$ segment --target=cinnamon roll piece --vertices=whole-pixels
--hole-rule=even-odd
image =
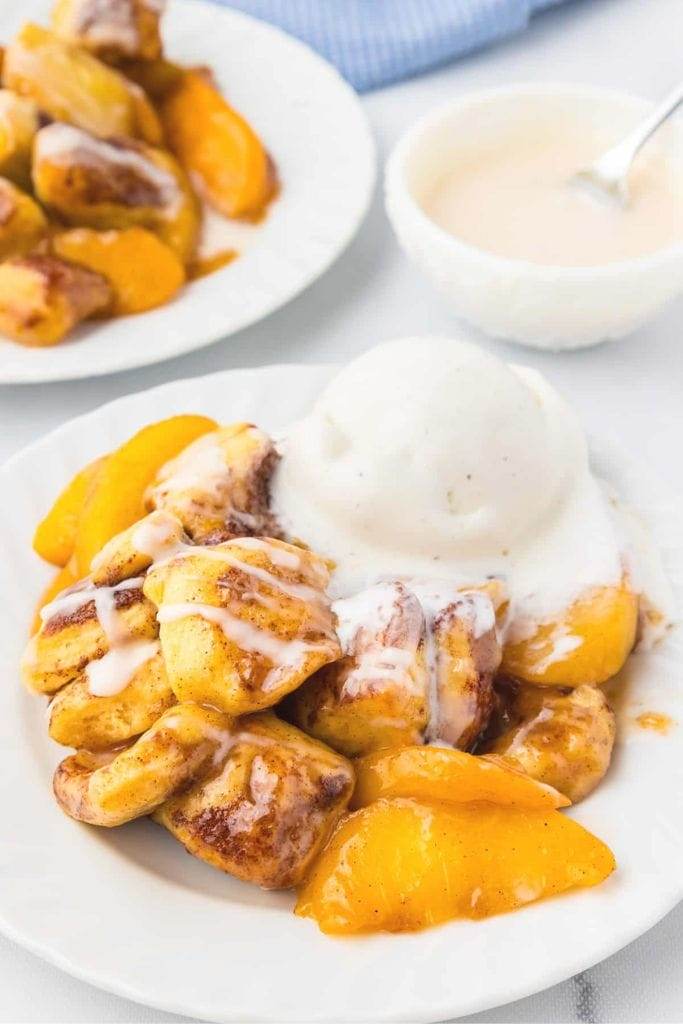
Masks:
[[[11,257],[0,264],[0,333],[24,345],[42,347],[57,344],[83,320],[109,309],[113,296],[112,289],[104,277],[88,269],[50,255],[32,254]],[[25,209],[25,229],[32,232],[41,230],[41,214]]]
[[[179,701],[192,700],[209,703],[231,714],[242,714],[273,706],[319,668],[340,656],[339,642],[334,631],[330,604],[325,592],[329,574],[326,564],[314,553],[274,539],[243,537],[213,546],[193,546],[157,564],[148,572],[143,593],[157,606],[161,645],[171,685]]]
[[[22,675],[26,686],[34,692],[52,694],[86,673],[91,691],[96,695],[105,696],[120,692],[130,681],[137,670],[158,652],[156,608],[143,594],[141,578],[134,578],[112,587],[95,587],[91,580],[86,579],[65,591],[41,610],[42,627],[29,641],[22,660]]]
[[[155,60],[161,56],[162,48],[159,25],[164,6],[163,0],[57,0],[52,13],[52,26],[58,35],[73,42],[106,61],[115,63],[125,59]]]
[[[348,804],[355,780],[350,762],[268,712],[241,720],[228,756],[219,771],[211,773],[155,810],[154,818],[171,832],[191,853],[215,868],[268,889],[287,888],[299,884]]]
[[[575,803],[584,798],[600,783],[610,764],[616,733],[616,718],[603,691],[598,686],[584,685],[572,690],[521,684],[513,690],[506,711],[508,726],[500,736],[487,742],[480,752],[501,756],[532,778],[552,786]]]
[[[141,226],[155,232],[186,264],[192,255],[197,237],[199,221],[197,202],[184,173],[173,157],[165,151],[132,139],[115,136],[100,138],[72,125],[55,123],[41,129],[34,140],[33,180],[36,193],[41,202],[69,223],[106,230]]]
[[[269,508],[269,491],[270,479],[278,457],[272,441],[263,431],[248,423],[236,423],[204,435],[192,443],[178,456],[162,467],[146,495],[147,508],[166,511],[179,519],[189,536],[198,542],[215,543],[233,536],[247,535],[278,536],[279,531]]]
[[[112,750],[98,754],[81,751],[65,759],[56,770],[53,786],[58,803],[69,816],[94,825],[113,827],[150,813],[181,788],[222,764],[232,742],[232,720],[216,710],[189,703],[170,708],[133,744],[122,750]]]
[[[167,678],[163,657],[159,651],[139,666],[122,690],[111,695],[94,695],[85,672],[62,688],[51,700],[48,731],[52,739],[63,745],[92,752],[118,746],[140,735],[152,726],[163,712],[175,704],[176,700]]]
[[[501,658],[494,603],[486,589],[461,590],[450,584],[409,581],[396,581],[376,586],[352,598],[336,602],[334,607],[344,658],[320,670],[286,701],[286,714],[302,728],[349,756],[358,756],[385,747],[424,742],[442,742],[464,750],[471,749],[487,723],[493,704],[492,680]]]

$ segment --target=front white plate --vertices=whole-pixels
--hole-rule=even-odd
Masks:
[[[375,179],[375,152],[367,122],[356,95],[330,65],[304,45],[275,28],[237,12],[200,0],[170,0],[162,25],[166,50],[172,59],[185,64],[211,66],[226,96],[252,123],[276,161],[283,189],[264,222],[255,228],[238,229],[234,247],[243,252],[239,259],[225,268],[186,287],[173,302],[144,314],[89,324],[76,331],[73,338],[51,348],[31,349],[0,338],[0,383],[51,381],[95,376],[153,363],[210,344],[260,320],[291,299],[322,274],[349,242],[365,215]],[[0,5],[0,41],[8,41],[26,19],[47,23],[51,0],[25,0]]]
[[[0,699],[0,927],[8,936],[72,974],[131,999],[196,1018],[220,1021],[435,1021],[505,1003],[561,981],[618,950],[658,921],[683,896],[683,760],[678,727],[665,736],[635,728],[633,716],[644,710],[660,711],[683,723],[683,675],[680,633],[675,630],[657,650],[632,657],[622,683],[620,742],[609,775],[598,791],[575,811],[576,817],[609,843],[618,858],[618,872],[600,888],[572,894],[482,922],[456,922],[417,934],[337,940],[323,937],[312,922],[292,917],[290,895],[266,893],[223,875],[191,857],[168,834],[146,819],[111,832],[80,825],[62,815],[51,795],[50,773],[63,752],[47,739],[44,701],[21,690],[16,669],[37,595],[50,573],[29,548],[34,525],[68,477],[87,461],[115,445],[146,423],[178,412],[201,412],[225,421],[248,419],[271,431],[281,429],[306,410],[331,372],[329,367],[274,366],[180,381],[124,398],[70,422],[13,458],[1,471],[0,652],[3,684]],[[667,518],[650,481],[611,458],[608,474],[632,501],[659,502],[655,524],[666,545]],[[674,539],[680,527],[680,508],[670,508]],[[673,565],[678,553],[672,549],[666,559]]]

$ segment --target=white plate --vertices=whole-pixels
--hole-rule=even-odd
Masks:
[[[163,830],[146,820],[110,832],[74,823],[61,813],[51,795],[50,774],[63,752],[47,739],[44,702],[21,689],[16,669],[36,595],[50,573],[29,550],[34,523],[69,476],[86,461],[107,450],[147,422],[178,412],[202,412],[223,420],[250,419],[273,431],[305,412],[331,368],[275,366],[262,369],[233,371],[174,383],[116,401],[68,423],[15,457],[0,473],[2,551],[0,558],[2,693],[0,700],[0,927],[11,938],[74,975],[131,999],[197,1018],[219,1021],[436,1021],[514,1000],[560,981],[611,954],[658,921],[683,896],[683,761],[678,728],[665,736],[636,729],[627,719],[642,710],[658,710],[683,723],[683,650],[676,632],[654,652],[633,656],[628,668],[619,747],[607,779],[592,797],[577,808],[576,817],[613,846],[620,868],[606,884],[480,922],[456,922],[417,934],[336,940],[323,937],[312,922],[292,917],[290,895],[265,893],[221,874],[191,857]],[[626,472],[612,458],[610,474],[631,499],[653,498],[652,482]],[[680,509],[672,508],[672,527],[679,531]],[[657,529],[667,522],[660,508]]]
[[[357,96],[332,67],[302,43],[271,26],[237,12],[200,0],[170,0],[162,25],[167,53],[181,63],[211,65],[225,94],[256,128],[276,161],[283,191],[258,229],[249,229],[241,258],[224,269],[191,284],[170,304],[140,315],[85,325],[71,339],[51,348],[31,349],[0,339],[0,383],[39,382],[95,376],[153,363],[212,343],[258,321],[294,297],[322,274],[350,241],[365,215],[375,180],[375,146]],[[51,0],[25,0],[0,4],[0,40],[8,40],[27,19],[46,23]]]

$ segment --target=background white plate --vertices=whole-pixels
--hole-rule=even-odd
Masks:
[[[178,412],[203,412],[224,421],[248,418],[271,430],[280,429],[304,412],[330,373],[330,367],[275,366],[262,369],[230,371],[167,385],[124,398],[71,421],[12,459],[0,472],[1,597],[0,652],[3,685],[0,700],[0,927],[7,935],[75,976],[135,1000],[202,1019],[221,1021],[434,1021],[508,1002],[555,983],[610,955],[659,920],[683,896],[683,768],[679,728],[665,736],[636,729],[631,719],[642,710],[660,711],[683,723],[683,677],[680,627],[654,652],[633,656],[622,681],[620,742],[609,775],[597,792],[573,813],[613,847],[620,869],[604,885],[481,922],[456,922],[418,934],[338,940],[323,937],[312,922],[293,918],[288,894],[269,894],[226,877],[186,854],[170,836],[146,819],[112,832],[76,824],[61,813],[52,798],[49,774],[63,752],[47,739],[44,702],[20,689],[17,666],[37,593],[51,573],[29,550],[34,525],[68,477],[85,462],[116,444],[145,423]],[[600,466],[632,501],[656,503],[655,526],[665,547],[670,526],[675,549],[664,553],[677,574],[680,569],[680,506],[665,509],[651,482],[612,456]]]
[[[365,214],[375,181],[375,149],[365,117],[355,93],[329,64],[303,44],[275,28],[240,13],[200,0],[170,0],[162,25],[167,55],[184,64],[210,65],[227,97],[255,127],[276,162],[283,191],[237,261],[224,269],[190,284],[173,302],[145,314],[85,325],[70,340],[49,349],[31,349],[0,339],[0,383],[38,382],[95,376],[156,362],[206,345],[254,323],[287,302],[323,273],[352,238]],[[50,0],[22,0],[0,4],[0,41],[9,40],[25,20],[47,23]]]

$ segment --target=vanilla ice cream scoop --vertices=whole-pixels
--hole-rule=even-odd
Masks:
[[[482,554],[508,547],[537,527],[563,497],[587,459],[585,444],[574,414],[538,374],[506,365],[471,343],[430,337],[396,340],[374,348],[343,369],[322,394],[310,415],[293,428],[287,439],[277,492],[280,510],[329,521],[350,546],[369,545],[421,557]]]

